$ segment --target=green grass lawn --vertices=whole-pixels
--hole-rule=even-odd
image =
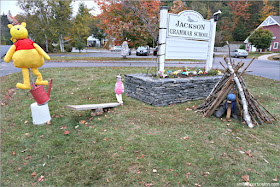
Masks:
[[[53,84],[49,106],[52,117],[51,124],[40,126],[32,125],[30,106],[34,101],[26,96],[26,92],[15,88],[16,83],[22,81],[22,73],[16,73],[1,78],[1,186],[39,186],[43,185],[56,186],[151,186],[196,186],[234,186],[244,181],[249,176],[250,183],[279,183],[279,121],[250,129],[246,125],[238,121],[227,122],[213,117],[205,118],[199,113],[188,110],[202,101],[195,101],[164,107],[154,107],[123,95],[124,105],[100,116],[90,117],[90,111],[72,111],[64,106],[71,104],[94,104],[110,102],[116,102],[114,87],[117,74],[146,73],[146,68],[121,68],[109,67],[107,68],[63,68],[41,69],[41,73],[45,79],[53,78]],[[280,120],[280,112],[279,81],[246,75],[245,80],[249,89],[259,100],[276,118]],[[69,131],[68,136],[63,133]]]

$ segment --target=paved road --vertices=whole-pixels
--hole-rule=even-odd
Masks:
[[[157,66],[156,59],[151,57],[151,61],[149,62],[145,61],[141,61],[141,56],[138,61],[123,62],[119,61],[91,62],[45,62],[43,68],[69,67],[111,67],[109,66],[116,67],[153,67]],[[258,60],[254,60],[254,61],[247,70],[249,74],[260,76],[276,80],[280,80],[280,74],[279,76],[280,69],[280,65],[279,61]],[[1,59],[0,68],[1,72],[0,77],[16,72],[21,72],[21,68],[15,68],[12,63],[13,62],[8,63],[8,64]],[[203,67],[206,65],[203,63],[192,62],[180,61],[171,61],[166,63],[166,67],[181,67],[185,66],[190,67]],[[215,57],[214,59],[213,68],[223,69],[219,62],[224,62],[222,57]],[[234,59],[237,63],[241,60],[245,63],[245,68],[251,59]],[[2,54],[4,51],[1,45],[1,57],[6,53]],[[90,55],[99,54],[101,53],[90,53]],[[106,53],[113,54],[111,52],[102,52]],[[7,49],[8,50],[9,46]],[[86,55],[88,54],[83,54]]]

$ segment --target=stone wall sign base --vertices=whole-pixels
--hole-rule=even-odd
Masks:
[[[194,100],[198,100],[206,98],[219,80],[220,80],[222,76],[203,76],[199,77],[177,78],[163,78],[165,79],[154,78],[146,74],[129,74],[125,76],[125,93],[129,96],[136,99],[151,105],[156,106],[164,106],[172,104],[181,103],[188,101]]]

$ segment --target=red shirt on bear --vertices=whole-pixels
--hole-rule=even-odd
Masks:
[[[16,51],[20,50],[24,50],[33,49],[35,48],[33,45],[34,42],[32,40],[28,39],[21,39],[19,40],[15,43],[14,44],[16,47]]]

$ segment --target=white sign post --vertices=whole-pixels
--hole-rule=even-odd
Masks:
[[[206,60],[206,72],[212,69],[214,44],[215,40],[216,26],[214,19],[208,20],[204,20],[200,13],[190,10],[183,11],[177,14],[168,14],[168,7],[161,7],[160,12],[159,40],[159,71],[164,72],[164,63],[165,59],[193,59]]]
[[[168,7],[166,6],[162,6],[160,9],[160,16],[159,31],[159,35],[158,46],[159,44],[158,58],[159,64],[158,71],[164,72],[165,55],[166,43],[166,39],[167,27],[167,23]]]

